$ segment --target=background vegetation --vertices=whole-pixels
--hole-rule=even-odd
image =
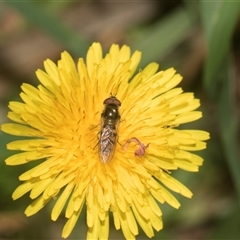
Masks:
[[[88,47],[94,41],[100,41],[106,51],[112,43],[126,44],[143,52],[142,67],[149,62],[156,61],[160,63],[161,68],[174,67],[182,74],[184,78],[182,85],[185,91],[193,91],[197,97],[201,99],[201,107],[204,117],[199,121],[186,126],[209,131],[211,135],[207,150],[199,153],[204,157],[205,161],[198,174],[178,171],[174,175],[193,191],[194,195],[191,200],[176,196],[182,204],[179,210],[172,209],[166,205],[162,205],[163,211],[164,229],[156,235],[155,239],[238,239],[240,235],[240,168],[239,145],[240,67],[240,24],[239,19],[240,1],[208,1],[204,0],[194,1],[99,1],[56,1],[52,0],[44,1],[0,1],[0,123],[7,122],[7,105],[10,100],[19,99],[20,85],[24,82],[36,84],[35,70],[43,67],[43,61],[47,58],[58,61],[61,51],[66,50],[77,58],[85,56]],[[52,240],[61,239],[61,229],[64,223],[64,216],[55,223],[50,220],[50,206],[31,218],[26,218],[23,213],[24,209],[31,201],[27,196],[15,202],[11,199],[12,192],[19,185],[18,176],[30,166],[9,167],[5,165],[4,159],[12,153],[6,150],[5,145],[14,138],[0,132],[0,239],[47,239]],[[84,212],[77,226],[69,239],[84,239],[86,232]],[[110,239],[123,239],[121,231],[116,231],[111,225]],[[141,233],[139,238],[145,239],[145,235]]]

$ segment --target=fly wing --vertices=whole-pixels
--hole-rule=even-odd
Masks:
[[[111,126],[106,125],[108,126],[103,127],[101,133],[99,144],[99,155],[100,159],[103,163],[107,163],[110,162],[114,154],[116,146],[117,138],[117,132],[115,128],[111,128]]]

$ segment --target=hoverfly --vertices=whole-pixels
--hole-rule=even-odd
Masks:
[[[105,99],[103,103],[105,107],[101,115],[101,127],[99,143],[99,157],[102,163],[106,163],[110,162],[114,154],[116,146],[117,141],[118,129],[118,124],[120,119],[120,115],[118,110],[121,105],[121,103],[115,96],[111,96],[110,98]]]

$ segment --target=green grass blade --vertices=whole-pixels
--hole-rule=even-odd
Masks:
[[[239,16],[240,6],[240,1],[236,2],[230,1],[202,1],[200,3],[200,8],[206,40],[207,50],[207,57],[205,63],[204,80],[204,84],[206,88],[209,92],[212,97],[217,97],[218,92],[218,88],[216,78],[217,73],[221,66],[222,62],[227,55],[231,45],[231,38],[237,21]]]
[[[234,84],[235,81],[234,78],[233,68],[230,61],[226,61],[224,65],[223,63],[221,74],[222,85],[219,90],[218,111],[220,129],[221,137],[223,144],[224,151],[227,158],[227,161],[231,174],[235,187],[238,196],[239,204],[240,202],[240,164],[239,159],[240,159],[238,147],[238,124],[237,115],[235,107],[235,91],[236,87]]]
[[[236,89],[233,85],[234,80],[232,67],[227,58],[229,54],[231,43],[231,38],[239,15],[240,5],[240,1],[236,2],[224,1],[205,1],[201,0],[201,14],[205,33],[207,49],[207,54],[204,69],[204,84],[209,93],[215,100],[217,104],[221,138],[227,161],[235,186],[239,202],[240,204],[240,168],[238,148],[237,129],[238,131],[237,115],[234,108],[235,106],[234,98]]]
[[[179,8],[160,21],[139,31],[134,39],[132,39],[131,47],[135,50],[141,50],[144,57],[141,62],[141,67],[146,65],[154,60],[160,60],[164,58],[169,52],[173,50],[175,46],[181,42],[192,27],[193,25],[192,19],[189,17],[186,10],[182,8]]]

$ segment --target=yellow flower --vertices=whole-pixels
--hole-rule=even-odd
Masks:
[[[109,213],[113,215],[114,223],[116,230],[121,228],[126,239],[134,239],[138,232],[137,222],[149,238],[154,236],[154,229],[158,231],[163,227],[160,208],[158,202],[162,203],[166,202],[176,209],[181,205],[166,188],[191,198],[192,193],[183,185],[171,176],[171,171],[181,168],[187,171],[198,171],[198,167],[202,165],[203,159],[191,151],[203,150],[207,146],[203,141],[209,139],[209,133],[198,130],[177,130],[179,125],[199,119],[202,115],[200,111],[193,111],[200,106],[199,100],[194,98],[193,93],[183,93],[182,88],[175,88],[183,78],[172,68],[158,72],[158,63],[151,63],[133,77],[142,55],[138,50],[131,55],[129,46],[124,46],[112,45],[108,54],[102,58],[102,49],[100,43],[93,43],[87,52],[86,63],[80,58],[76,66],[73,60],[67,52],[63,52],[57,65],[48,59],[44,63],[45,71],[37,70],[36,74],[41,84],[36,88],[28,84],[23,84],[21,95],[23,102],[10,102],[9,106],[11,110],[7,116],[16,123],[6,123],[1,126],[2,131],[14,135],[28,137],[23,140],[14,141],[7,145],[7,149],[24,151],[8,157],[5,163],[9,165],[19,165],[34,161],[38,162],[35,167],[20,175],[19,179],[24,182],[12,193],[14,200],[29,192],[30,198],[35,200],[26,208],[25,215],[30,216],[41,210],[52,198],[55,203],[51,213],[51,217],[53,221],[57,220],[65,206],[65,217],[68,219],[63,229],[62,235],[65,239],[70,235],[86,202],[87,210],[86,220],[88,228],[87,239],[107,239],[109,234]],[[117,109],[120,119],[113,119],[110,135],[103,134],[107,117],[112,117],[108,113],[100,115],[108,107]],[[99,150],[98,145],[107,140],[106,145],[113,157],[104,162],[100,156],[105,149]],[[121,106],[107,102],[103,103],[107,99],[120,101]]]

